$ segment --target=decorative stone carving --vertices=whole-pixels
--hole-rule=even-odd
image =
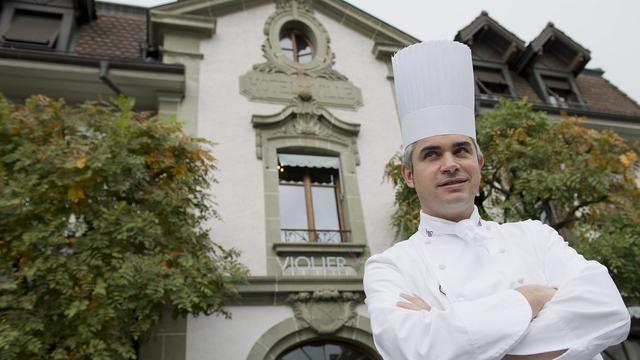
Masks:
[[[313,15],[313,9],[308,0],[276,0],[276,12],[267,19],[264,27],[265,41],[262,46],[263,55],[267,62],[254,65],[252,70],[240,77],[240,93],[250,99],[271,102],[287,103],[301,94],[308,93],[324,105],[355,109],[362,106],[362,97],[360,89],[355,86],[342,74],[332,68],[335,62],[335,54],[331,52],[329,35],[324,27]],[[288,25],[303,29],[312,40],[314,51],[313,58],[309,63],[301,64],[288,59],[284,54],[280,46],[280,40],[281,30]]]
[[[272,115],[254,115],[251,122],[256,130],[256,154],[258,159],[262,159],[263,142],[275,137],[290,137],[329,140],[345,145],[350,148],[359,164],[356,138],[359,132],[360,125],[346,122],[337,118],[310,95],[306,93],[302,93],[280,112]]]
[[[306,323],[315,331],[320,334],[329,334],[334,333],[345,325],[356,316],[355,308],[360,301],[360,295],[352,292],[342,292],[326,289],[312,292],[314,293],[304,292],[290,295],[287,300],[293,307],[294,314],[297,319]]]

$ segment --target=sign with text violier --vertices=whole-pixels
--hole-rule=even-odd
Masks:
[[[355,268],[349,264],[348,258],[341,256],[288,256],[284,257],[276,257],[283,276],[357,276],[357,272]]]

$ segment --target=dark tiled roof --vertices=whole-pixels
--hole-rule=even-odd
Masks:
[[[515,72],[511,71],[510,74],[515,92],[518,98],[524,97],[526,96],[531,103],[538,105],[543,104],[543,103],[537,93],[526,79],[516,74]]]
[[[607,112],[623,114],[635,116],[640,116],[640,105],[633,100],[602,76],[596,74],[582,73],[576,78],[578,87],[583,96],[589,110],[603,112]]]
[[[99,12],[96,20],[80,28],[76,36],[71,52],[77,55],[115,59],[128,59],[133,60],[137,59],[142,60],[142,56],[141,45],[146,42],[146,17],[142,16],[114,14],[110,13]]]

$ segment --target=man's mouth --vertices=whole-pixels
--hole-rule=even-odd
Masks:
[[[442,181],[438,184],[438,187],[453,185],[464,183],[468,181],[470,179],[466,178],[452,178],[454,179],[449,179]]]

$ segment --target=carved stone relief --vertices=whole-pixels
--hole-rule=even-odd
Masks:
[[[304,93],[312,95],[320,104],[351,109],[356,109],[362,105],[362,97],[360,89],[353,85],[344,75],[333,69],[335,61],[335,54],[331,52],[329,35],[324,26],[313,16],[313,9],[308,0],[276,0],[276,12],[267,19],[264,28],[265,40],[262,46],[263,55],[266,61],[253,66],[252,70],[240,77],[240,93],[252,100],[281,103],[288,103],[294,98]],[[280,47],[280,37],[282,29],[287,27],[294,27],[303,30],[309,37],[313,45],[313,58],[309,63],[301,64],[287,58]]]
[[[256,130],[256,154],[258,159],[262,159],[262,151],[266,142],[273,138],[282,137],[328,140],[345,145],[350,148],[356,160],[357,165],[359,162],[356,138],[359,132],[360,125],[346,122],[337,118],[311,96],[307,94],[301,94],[280,112],[272,115],[254,115],[252,119],[253,126]]]
[[[341,328],[349,323],[357,315],[355,309],[360,302],[360,295],[352,292],[340,292],[336,290],[319,290],[312,293],[304,292],[290,295],[287,300],[293,307],[295,317],[309,325],[313,330],[320,334],[329,334],[334,333]]]

